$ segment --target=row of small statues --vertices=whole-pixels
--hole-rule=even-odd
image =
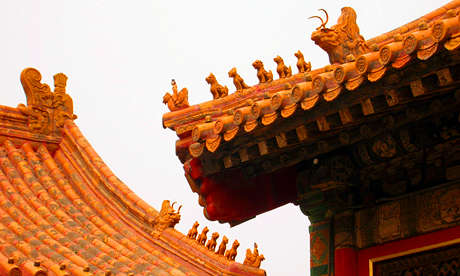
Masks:
[[[211,85],[210,89],[214,99],[222,98],[228,95],[228,87],[220,85],[217,81],[215,76],[211,73],[206,79],[206,82]],[[252,65],[257,71],[257,76],[259,80],[259,83],[269,82],[273,80],[273,75],[272,71],[266,71],[263,64],[261,60],[255,60]],[[291,66],[286,66],[283,59],[279,55],[273,59],[277,64],[277,72],[280,78],[286,78],[292,76],[292,70]],[[233,82],[237,91],[245,89],[250,87],[244,82],[242,77],[237,73],[236,68],[232,68],[228,73],[229,77],[233,78]],[[303,73],[311,71],[311,63],[305,61],[304,56],[300,50],[294,54],[298,59],[297,66],[299,73]]]
[[[237,249],[240,245],[238,241],[239,240],[235,240],[232,245],[231,249],[227,250],[228,238],[224,235],[220,244],[216,251],[217,241],[219,237],[219,233],[216,232],[212,233],[211,239],[207,240],[207,234],[209,230],[206,226],[202,229],[201,234],[198,235],[198,229],[199,223],[196,221],[188,232],[187,237],[191,239],[196,240],[200,245],[204,246],[209,250],[219,255],[223,256],[227,259],[234,262],[237,255]],[[263,255],[258,255],[257,244],[254,244],[254,252],[247,248],[246,259],[244,260],[244,264],[259,268],[262,261],[265,259]]]
[[[188,96],[188,91],[186,87],[178,91],[176,83],[174,79],[171,82],[173,94],[166,93],[163,98],[163,103],[167,105],[170,111],[174,111],[189,107]],[[219,84],[214,74],[210,72],[210,75],[205,79],[208,84],[210,84],[210,90],[214,99],[222,98],[228,95],[229,90],[227,86]],[[272,71],[266,71],[261,60],[255,60],[252,65],[257,71],[257,76],[259,80],[259,83],[269,82],[273,80],[273,75]],[[291,66],[286,66],[283,60],[279,55],[273,59],[277,64],[277,71],[280,78],[286,78],[292,76],[292,71]],[[233,82],[237,91],[249,88],[249,86],[245,83],[243,79],[237,72],[236,68],[232,68],[228,73],[229,77],[233,78]],[[305,62],[303,54],[299,51],[294,54],[298,59],[297,66],[299,73],[303,73],[311,71],[311,62]]]

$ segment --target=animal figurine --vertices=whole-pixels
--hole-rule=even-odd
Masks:
[[[370,52],[369,48],[366,44],[364,38],[360,35],[359,28],[356,22],[356,12],[350,7],[343,7],[341,10],[341,14],[336,24],[330,28],[325,28],[329,18],[327,12],[323,9],[319,9],[325,13],[326,17],[325,22],[320,16],[313,16],[309,18],[317,18],[321,20],[321,24],[311,35],[311,39],[324,50],[328,53],[330,62],[332,64],[343,63],[347,61],[347,57],[351,55],[357,57],[363,54]]]
[[[174,111],[189,107],[188,96],[188,89],[186,88],[181,89],[178,93],[177,86],[177,85],[174,79],[171,82],[173,92],[172,96],[171,94],[167,92],[163,97],[163,103],[167,105],[170,111]]]
[[[152,235],[156,237],[158,237],[165,229],[170,228],[174,228],[174,227],[180,220],[181,215],[180,214],[180,210],[182,206],[182,204],[177,210],[173,209],[176,202],[173,202],[171,205],[169,200],[164,200],[159,214],[153,221],[153,228]]]
[[[233,78],[233,82],[237,91],[249,88],[249,86],[245,84],[244,80],[242,78],[237,72],[235,67],[228,72],[229,77],[232,78]]]
[[[263,254],[262,254],[258,256],[257,256],[255,261],[252,265],[253,267],[260,268],[261,263],[264,259],[265,261],[265,258]]]
[[[210,90],[212,94],[214,99],[216,99],[224,97],[228,95],[228,90],[227,86],[223,86],[218,83],[214,74],[210,73],[210,75],[205,79],[207,83],[211,85]]]
[[[238,248],[240,244],[239,244],[238,240],[235,240],[232,245],[232,247],[231,249],[226,251],[225,256],[228,260],[234,261],[236,256],[237,256],[237,248]]]
[[[197,227],[198,229],[199,223],[196,221],[193,225],[191,229],[188,232],[187,237],[191,239],[196,239],[198,232]]]
[[[277,64],[277,70],[279,77],[280,78],[284,78],[292,76],[292,71],[291,66],[287,67],[284,63],[284,60],[279,56],[278,56],[274,58],[274,60]]]
[[[250,249],[248,249],[246,250],[246,254],[245,259],[243,263],[244,264],[248,265],[252,265],[256,260],[256,259],[259,255],[258,251],[258,247],[256,243],[254,243],[254,250],[252,253]]]
[[[305,62],[304,57],[301,51],[299,49],[294,55],[296,56],[298,60],[297,62],[297,66],[299,73],[310,72],[311,70],[311,63],[309,62]]]
[[[199,244],[203,245],[204,246],[206,242],[207,238],[207,234],[209,230],[206,226],[205,226],[202,231],[200,235],[199,235],[197,240]]]
[[[246,252],[246,256],[243,264],[259,268],[262,261],[265,260],[264,255],[259,255],[258,248],[256,243],[254,243],[254,250],[252,253],[250,249],[247,249]]]
[[[228,242],[228,238],[224,235],[222,239],[221,244],[220,244],[217,252],[216,253],[216,254],[224,256],[225,250],[226,252],[226,247]]]
[[[215,231],[212,235],[211,239],[207,242],[206,247],[207,248],[211,251],[215,251],[215,250],[217,243],[217,239],[219,238],[219,234],[216,232]]]
[[[260,84],[261,83],[269,82],[273,80],[273,74],[271,70],[267,72],[264,68],[263,62],[259,60],[255,60],[252,65],[257,71],[257,76],[259,80]]]

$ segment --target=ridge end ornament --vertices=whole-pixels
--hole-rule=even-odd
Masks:
[[[181,204],[177,210],[174,209],[175,201],[171,205],[169,200],[164,200],[160,211],[158,216],[152,222],[153,226],[153,230],[151,233],[154,237],[158,238],[165,229],[169,228],[173,228],[179,222],[181,217],[180,212],[182,206]]]
[[[20,78],[27,100],[27,106],[23,104],[19,104],[17,108],[28,117],[28,126],[32,132],[46,135],[59,133],[59,128],[63,127],[66,120],[75,120],[77,117],[73,112],[73,100],[66,92],[66,86],[68,77],[62,73],[54,74],[54,91],[51,91],[49,84],[41,83],[42,77],[39,71],[33,68],[27,68],[22,71]]]
[[[319,46],[328,53],[330,62],[332,64],[342,64],[347,62],[346,57],[350,55],[350,54],[356,57],[371,51],[366,44],[364,38],[360,35],[359,28],[356,22],[357,15],[353,8],[349,7],[343,7],[341,10],[341,14],[338,19],[337,24],[329,28],[326,27],[329,17],[325,9],[320,9],[326,16],[325,22],[320,16],[312,16],[308,19],[317,18],[321,21],[321,25],[311,34],[311,39]]]

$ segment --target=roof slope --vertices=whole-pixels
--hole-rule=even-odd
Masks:
[[[207,249],[173,229],[175,223],[162,227],[157,227],[163,219],[162,213],[149,206],[116,177],[100,158],[71,119],[75,118],[71,109],[60,108],[56,103],[61,99],[53,99],[53,105],[40,105],[29,97],[45,99],[50,97],[42,97],[49,87],[35,85],[29,86],[26,72],[35,74],[35,80],[39,83],[41,77],[35,69],[26,69],[21,78],[28,97],[28,106],[21,105],[17,108],[0,106],[0,275],[7,275],[70,275],[266,275],[263,270],[230,261]],[[60,84],[55,84],[56,90],[51,94],[55,98]],[[37,113],[46,111],[48,115],[37,116]],[[59,125],[59,116],[67,118]],[[63,97],[64,106],[69,102]],[[49,115],[50,120],[43,120]],[[59,111],[65,111],[63,116]]]

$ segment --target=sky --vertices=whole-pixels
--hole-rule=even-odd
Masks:
[[[266,258],[261,267],[270,275],[309,275],[309,247],[308,220],[294,204],[288,204],[235,227],[206,220],[198,203],[198,196],[191,191],[184,176],[182,165],[175,155],[176,133],[162,127],[162,115],[168,111],[162,100],[164,93],[171,91],[170,82],[174,77],[179,88],[188,87],[190,105],[212,100],[205,78],[212,72],[220,83],[229,87],[232,94],[234,87],[227,73],[234,66],[249,86],[258,83],[255,70],[250,66],[255,59],[263,60],[266,69],[277,70],[273,58],[279,55],[294,68],[296,63],[295,52],[301,50],[314,69],[328,64],[328,55],[311,41],[310,35],[320,23],[309,16],[322,14],[317,10],[324,7],[330,15],[328,27],[336,23],[341,7],[350,6],[356,10],[361,34],[368,39],[403,25],[443,5],[450,1],[420,0],[350,1],[248,0],[218,1],[214,0],[176,1],[141,0],[131,1],[103,0],[27,0],[0,0],[0,77],[3,84],[0,94],[0,104],[14,107],[26,101],[19,77],[23,68],[34,67],[42,73],[44,83],[53,84],[53,75],[61,71],[68,76],[67,92],[73,99],[77,125],[108,166],[137,194],[156,209],[160,209],[162,200],[169,199],[183,205],[181,222],[175,228],[185,234],[196,219],[200,224],[199,231],[206,225],[211,233],[216,231],[240,242],[237,261],[243,262],[246,248],[251,248],[254,242],[258,242],[259,250]]]

